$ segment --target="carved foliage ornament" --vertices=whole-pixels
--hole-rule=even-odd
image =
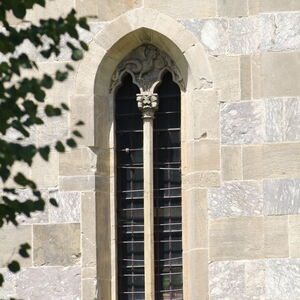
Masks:
[[[118,66],[112,77],[110,91],[112,91],[121,83],[122,75],[125,73],[131,73],[134,83],[137,84],[142,94],[149,93],[153,93],[154,88],[161,79],[161,76],[164,70],[166,69],[172,73],[173,79],[183,90],[184,84],[183,79],[178,69],[175,64],[168,55],[154,46],[149,44],[144,45],[140,46],[134,50],[124,59],[121,62]]]
[[[150,94],[138,94],[136,95],[137,105],[138,107],[141,111],[144,119],[147,118],[151,118],[153,119],[155,111],[158,109],[158,105],[159,101],[158,98],[158,94],[154,93]]]

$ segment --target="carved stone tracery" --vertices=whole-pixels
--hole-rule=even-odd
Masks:
[[[145,44],[135,49],[124,59],[120,62],[117,68],[112,77],[110,89],[112,91],[120,84],[123,74],[127,72],[131,74],[133,78],[133,82],[137,84],[142,94],[149,93],[153,93],[155,86],[160,82],[162,73],[166,70],[170,71],[172,73],[173,79],[181,88],[184,88],[184,84],[183,79],[178,69],[172,59],[165,53],[154,46],[149,44]]]

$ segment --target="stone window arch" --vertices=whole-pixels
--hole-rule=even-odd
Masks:
[[[86,291],[98,299],[117,299],[115,291],[117,290],[116,239],[114,223],[116,207],[115,200],[115,183],[114,134],[115,130],[114,115],[114,95],[111,89],[111,81],[114,73],[121,61],[132,51],[143,44],[151,44],[167,54],[176,64],[183,79],[184,89],[181,90],[182,115],[181,119],[182,133],[182,198],[184,299],[205,299],[208,293],[207,274],[208,257],[207,234],[207,205],[206,188],[218,185],[219,168],[208,163],[210,154],[218,152],[219,143],[215,128],[218,121],[207,119],[204,111],[208,104],[213,111],[217,109],[217,101],[207,57],[197,39],[180,24],[171,18],[150,9],[136,9],[121,16],[110,23],[94,38],[90,45],[90,51],[79,66],[75,87],[76,93],[72,100],[72,120],[82,119],[86,124],[83,131],[82,147],[88,147],[98,158],[94,176],[86,176],[87,188],[82,203],[82,283],[83,299],[92,299],[84,296]],[[199,114],[205,118],[198,126]],[[205,140],[199,139],[205,132]],[[203,159],[198,153],[204,153]]]

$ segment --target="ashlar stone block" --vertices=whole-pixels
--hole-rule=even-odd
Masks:
[[[249,216],[262,215],[263,206],[262,188],[260,182],[250,181],[236,181],[232,182],[226,182],[222,187],[218,188],[210,188],[208,194],[210,217],[215,218],[245,216]]]
[[[71,300],[80,299],[80,292],[81,286],[80,282],[81,274],[80,266],[71,266],[69,267],[50,267],[28,268],[21,271],[17,283],[17,292],[18,298],[25,299],[39,300],[40,299],[50,300],[55,299]]]
[[[284,140],[289,141],[300,141],[300,99],[298,98],[290,98],[285,100],[284,103],[285,121],[284,127],[285,125],[284,136]]]
[[[26,243],[31,243],[32,237],[32,229],[31,225],[23,225],[16,227],[8,225],[1,228],[0,233],[0,241],[1,239],[0,248],[0,268],[3,268],[7,266],[7,263],[13,260],[17,260],[20,263],[21,267],[28,267],[32,265],[32,258],[22,258],[18,253],[20,245]],[[31,249],[29,253],[31,257]]]
[[[242,151],[241,146],[225,146],[221,147],[221,163],[222,179],[225,181],[237,180],[241,180],[242,178]]]
[[[247,1],[233,0],[218,0],[217,3],[218,10],[218,14],[219,16],[230,17],[235,17],[246,16],[248,13],[248,8]]]
[[[300,87],[298,83],[300,79],[300,52],[274,53],[264,53],[256,55],[252,58],[252,69],[253,91],[253,97],[256,98],[278,97],[291,96],[298,96],[300,93]]]
[[[209,241],[210,245],[210,258],[212,261],[246,259],[253,259],[262,258],[264,254],[264,244],[263,221],[263,217],[237,217],[239,218],[217,219],[212,219],[210,225]]]
[[[296,258],[300,258],[300,215],[291,215],[293,216],[288,216],[288,220],[289,232],[288,236],[289,238],[289,243],[290,257]]]
[[[37,266],[68,266],[80,263],[80,224],[71,223],[69,224],[38,225],[34,225],[33,230],[33,251],[34,265]]]

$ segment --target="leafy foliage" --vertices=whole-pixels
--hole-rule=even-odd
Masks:
[[[41,20],[36,24],[27,23],[21,26],[10,26],[7,16],[12,13],[16,18],[22,20],[26,15],[27,11],[35,6],[45,7],[46,0],[0,0],[0,91],[0,185],[9,186],[8,182],[11,180],[20,187],[31,190],[32,197],[20,202],[17,188],[4,188],[0,201],[0,227],[7,223],[11,223],[18,227],[18,216],[23,215],[30,217],[34,212],[44,210],[46,201],[43,197],[35,182],[21,172],[14,174],[13,167],[20,162],[30,167],[36,155],[40,156],[43,160],[48,161],[52,148],[63,153],[67,147],[76,148],[76,138],[81,138],[79,130],[74,130],[72,136],[63,141],[58,141],[53,145],[38,146],[28,142],[33,127],[40,126],[49,118],[61,116],[63,112],[70,110],[65,102],[57,106],[45,104],[46,92],[57,82],[63,82],[68,78],[69,72],[73,72],[73,67],[69,64],[65,65],[64,69],[56,71],[55,75],[44,74],[38,77],[25,77],[24,73],[38,74],[38,64],[20,49],[23,43],[30,43],[41,57],[46,59],[60,55],[60,46],[62,39],[68,37],[67,47],[70,49],[72,61],[82,60],[84,51],[88,51],[88,46],[85,42],[80,40],[78,28],[89,29],[86,19],[77,17],[75,10],[71,10],[66,16],[55,19],[50,18]],[[24,258],[29,257],[30,244],[20,244],[19,255]],[[14,260],[6,264],[10,272],[17,272],[21,269],[19,263]],[[20,137],[16,140],[10,142],[7,136],[13,129]],[[54,206],[58,206],[56,200],[52,198],[48,201]],[[4,277],[0,273],[0,287],[4,281]],[[82,126],[83,122],[78,121],[77,126]]]

